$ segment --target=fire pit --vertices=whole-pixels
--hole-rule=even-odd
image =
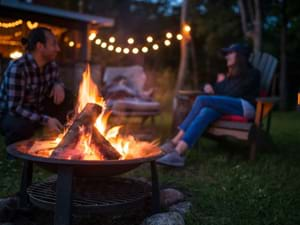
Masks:
[[[152,185],[152,208],[154,213],[159,211],[159,187],[155,161],[162,153],[155,143],[137,141],[132,137],[124,137],[119,134],[119,126],[108,129],[107,122],[109,114],[105,110],[105,102],[99,95],[96,87],[90,79],[89,68],[83,75],[83,80],[80,86],[78,102],[75,115],[62,135],[49,139],[35,139],[27,140],[8,146],[7,150],[9,154],[24,161],[20,195],[20,207],[27,207],[29,202],[46,209],[53,209],[55,213],[54,225],[71,225],[72,212],[91,213],[95,212],[102,213],[121,211],[129,208],[140,207],[138,203],[145,203],[145,199],[150,196],[149,185],[137,180],[112,177],[129,171],[145,163],[150,163],[151,167]],[[57,173],[57,179],[31,185],[33,173],[33,164],[52,172]],[[84,188],[84,192],[77,192]],[[92,190],[101,190],[96,192]],[[82,187],[83,180],[85,181]]]

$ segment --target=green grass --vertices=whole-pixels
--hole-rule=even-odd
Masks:
[[[254,162],[250,162],[245,159],[247,147],[238,143],[218,143],[202,138],[200,145],[189,152],[185,169],[174,169],[159,167],[159,176],[162,187],[174,187],[185,193],[188,200],[193,203],[193,209],[186,219],[186,224],[192,225],[197,224],[232,224],[236,225],[240,224],[289,225],[295,225],[300,224],[300,152],[300,112],[275,112],[273,118],[271,130],[276,149],[266,149],[258,153],[257,158]],[[20,177],[20,163],[16,161],[6,161],[4,149],[1,153],[0,170],[0,196],[2,197],[14,194],[18,190]],[[170,119],[164,114],[158,121],[159,126],[159,135],[163,139],[168,136]],[[129,175],[149,177],[149,165],[144,165],[129,173]],[[34,175],[36,179],[42,179],[45,173],[37,169]]]

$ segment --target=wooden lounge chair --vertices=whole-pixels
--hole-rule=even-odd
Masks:
[[[155,116],[160,115],[160,103],[154,100],[151,95],[149,91],[145,91],[144,87],[146,80],[146,75],[142,67],[137,65],[136,66],[120,67],[107,67],[104,72],[103,78],[104,88],[104,92],[103,94],[108,103],[108,105],[111,111],[113,116],[126,117],[141,117],[141,127],[148,118],[150,118],[153,125],[155,122]]]
[[[222,118],[214,123],[207,129],[206,134],[207,136],[216,137],[233,137],[239,140],[245,141],[249,143],[250,147],[249,154],[249,160],[254,160],[255,159],[258,142],[262,137],[269,133],[270,126],[271,120],[271,113],[274,106],[279,100],[279,97],[271,97],[271,87],[273,83],[274,78],[274,74],[278,61],[277,59],[269,54],[265,53],[254,53],[250,58],[250,63],[261,72],[261,78],[260,89],[261,97],[257,98],[256,111],[255,119],[252,121],[248,121],[244,118],[240,116],[232,115],[222,117]],[[183,90],[184,91],[179,91],[179,96],[184,96],[190,99],[195,97],[199,92]],[[265,118],[267,118],[265,126],[264,127],[263,120]]]

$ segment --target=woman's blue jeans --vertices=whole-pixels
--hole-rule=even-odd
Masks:
[[[189,147],[192,147],[199,138],[210,124],[218,119],[224,115],[236,115],[243,116],[243,109],[242,104],[240,99],[238,98],[223,96],[219,96],[203,95],[196,98],[191,110],[185,119],[178,128],[185,132],[182,140],[187,143]]]

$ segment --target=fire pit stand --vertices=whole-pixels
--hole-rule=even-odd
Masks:
[[[133,169],[144,163],[150,163],[151,175],[151,180],[152,186],[147,193],[152,197],[152,212],[157,214],[160,210],[159,180],[155,160],[161,155],[156,155],[151,157],[131,160],[120,160],[94,161],[59,160],[55,159],[38,157],[26,154],[18,150],[18,145],[14,145],[7,148],[8,153],[23,160],[23,166],[20,190],[20,207],[25,208],[30,206],[30,202],[34,204],[35,202],[31,194],[35,193],[34,186],[35,184],[32,185],[33,170],[33,164],[50,171],[57,173],[57,178],[55,184],[52,188],[54,193],[51,197],[53,205],[52,209],[54,210],[54,225],[71,225],[72,217],[72,213],[76,208],[75,203],[77,200],[74,194],[74,180],[82,178],[87,179],[91,178],[92,179],[96,178],[105,179],[115,178],[115,175],[121,174]],[[116,207],[112,206],[106,208],[104,207],[106,203],[99,207],[99,203],[96,202],[96,206],[90,210],[83,204],[83,209],[91,213],[113,213],[123,207],[126,207],[127,211],[130,206],[136,206],[138,202],[145,201],[144,195],[132,197],[133,201],[122,204],[122,200],[116,203]],[[139,192],[132,189],[134,185],[128,187],[131,192]],[[44,204],[42,199],[39,204],[35,204],[39,207]],[[145,183],[140,181],[137,185],[141,183]],[[117,187],[117,189],[122,189],[121,187]]]

